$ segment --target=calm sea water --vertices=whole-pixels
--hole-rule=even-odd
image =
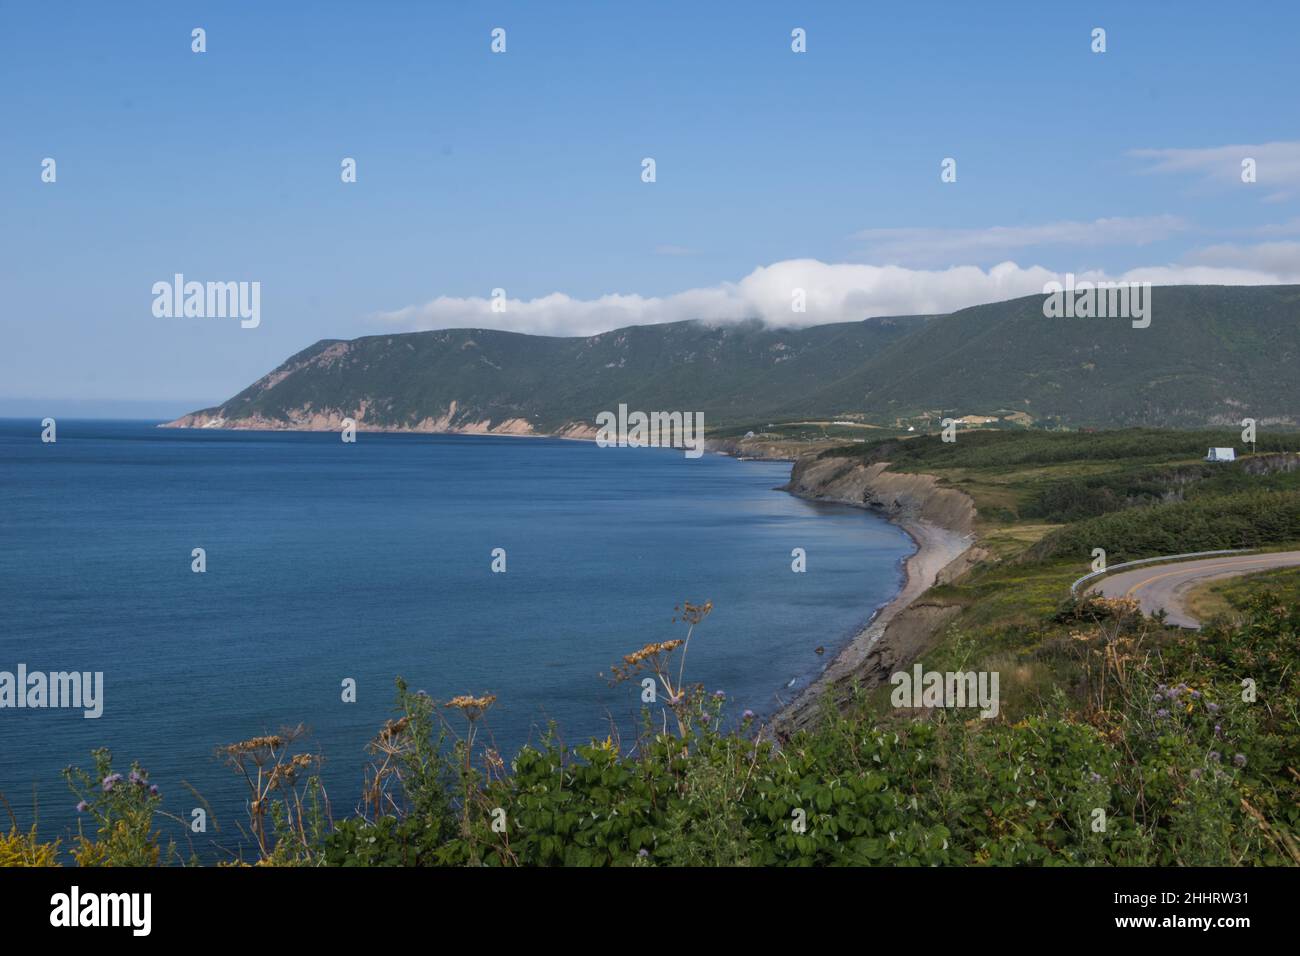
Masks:
[[[164,430],[143,422],[60,421],[57,444],[43,444],[37,420],[0,422],[0,670],[104,672],[104,715],[94,721],[68,710],[0,710],[0,788],[23,824],[38,805],[42,832],[57,836],[77,821],[59,770],[71,762],[88,766],[92,747],[111,746],[122,770],[138,759],[165,793],[167,808],[187,817],[196,802],[181,784],[187,780],[211,802],[227,846],[243,807],[240,785],[213,757],[214,747],[305,721],[328,761],[325,780],[337,815],[352,810],[359,792],[365,744],[391,713],[395,675],[441,700],[462,693],[496,693],[487,726],[507,755],[554,719],[568,744],[607,734],[610,716],[628,728],[640,706],[635,684],[611,688],[599,675],[643,643],[685,635],[671,620],[676,603],[714,601],[715,609],[691,642],[687,675],[727,694],[729,711],[768,713],[807,682],[898,585],[911,543],[900,530],[861,510],[802,501],[773,489],[788,478],[789,466],[648,449],[603,449],[587,443],[469,436],[361,435],[353,446],[325,434]],[[791,573],[791,549],[807,550],[808,573]],[[191,550],[206,548],[207,573],[191,572]],[[491,573],[492,549],[507,550],[507,573]],[[357,702],[341,702],[343,679],[356,680]]]

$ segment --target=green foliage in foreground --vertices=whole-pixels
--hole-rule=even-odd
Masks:
[[[778,743],[763,739],[751,718],[724,730],[721,697],[676,683],[667,707],[648,711],[640,738],[627,747],[612,739],[567,750],[549,738],[519,752],[509,764],[478,740],[493,698],[459,698],[441,706],[398,681],[398,714],[375,738],[361,812],[332,826],[309,796],[319,784],[275,768],[310,767],[285,736],[244,742],[239,751],[280,782],[262,795],[266,837],[257,862],[272,865],[513,865],[540,866],[984,864],[1219,865],[1300,863],[1296,769],[1300,756],[1296,663],[1300,609],[1267,592],[1248,601],[1241,620],[1193,637],[1165,632],[1124,603],[1094,599],[1065,607],[1055,618],[1069,632],[1079,683],[1052,691],[1036,714],[1019,719],[902,718],[873,711],[864,695],[846,713],[827,713],[821,726]],[[118,780],[106,796],[130,803],[98,806],[99,835],[77,853],[82,862],[149,864],[158,860],[147,785]],[[52,856],[30,836],[16,832],[0,848],[0,858],[18,862]],[[672,674],[663,664],[681,642],[665,642],[628,657],[629,665],[652,664],[657,677]],[[1241,682],[1254,680],[1259,699],[1244,701]],[[113,773],[103,754],[93,777]],[[452,734],[449,712],[465,729]]]

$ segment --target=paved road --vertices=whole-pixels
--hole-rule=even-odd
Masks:
[[[1198,629],[1201,624],[1183,608],[1183,601],[1191,590],[1207,581],[1273,569],[1300,565],[1300,550],[1274,553],[1233,555],[1167,564],[1153,564],[1107,576],[1091,588],[1108,597],[1128,597],[1137,599],[1143,611],[1149,615],[1162,608],[1167,611],[1169,624]]]

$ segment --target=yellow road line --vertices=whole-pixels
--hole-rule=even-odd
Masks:
[[[1276,564],[1275,559],[1270,557],[1248,561],[1227,561],[1216,564],[1197,564],[1193,567],[1189,568],[1185,566],[1150,577],[1133,586],[1126,592],[1125,597],[1131,597],[1139,590],[1155,582],[1175,575],[1210,571],[1244,569],[1258,564],[1273,565],[1280,568],[1290,564]],[[1295,563],[1300,563],[1298,559]]]

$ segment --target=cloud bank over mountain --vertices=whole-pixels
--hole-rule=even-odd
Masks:
[[[441,296],[428,302],[372,316],[374,323],[390,331],[412,331],[467,327],[561,336],[584,336],[627,326],[657,324],[688,319],[725,322],[756,318],[776,327],[801,327],[887,315],[937,314],[1042,292],[1046,282],[1063,281],[1064,273],[1036,265],[1023,267],[1010,260],[988,267],[962,266],[940,269],[825,262],[814,259],[789,259],[758,267],[741,279],[658,297],[616,292],[587,300],[556,292],[530,299],[478,297]],[[1219,244],[1196,250],[1181,263],[1137,267],[1117,275],[1083,269],[1075,277],[1095,281],[1142,281],[1160,285],[1274,285],[1300,282],[1300,242],[1274,242],[1251,245]],[[795,309],[802,296],[804,311]]]

